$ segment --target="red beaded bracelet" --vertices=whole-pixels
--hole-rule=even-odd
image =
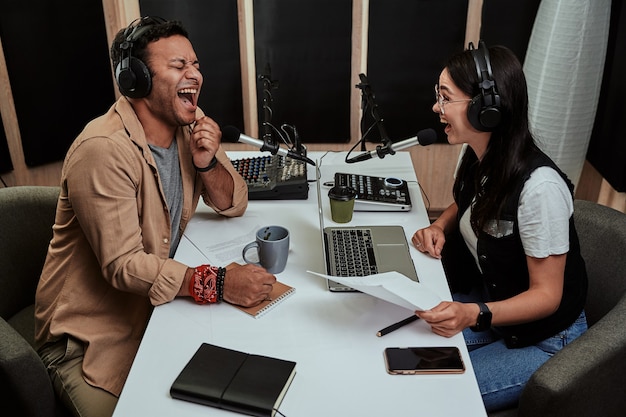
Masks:
[[[208,265],[202,265],[195,268],[193,276],[190,282],[189,292],[195,302],[199,304],[214,303],[218,302],[217,279],[219,268]]]

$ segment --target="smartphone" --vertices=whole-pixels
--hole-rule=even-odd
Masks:
[[[394,375],[403,374],[409,375],[416,374],[462,373],[466,370],[458,347],[389,347],[384,350],[384,355],[387,372]]]

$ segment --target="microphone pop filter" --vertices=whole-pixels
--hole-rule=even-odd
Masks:
[[[437,135],[435,130],[431,128],[427,128],[429,129],[424,129],[419,131],[417,135],[418,139],[420,145],[425,146],[435,143],[437,139]]]
[[[235,143],[239,141],[240,133],[239,129],[231,125],[229,125],[222,128],[222,141]]]

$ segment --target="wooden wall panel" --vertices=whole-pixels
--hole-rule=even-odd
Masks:
[[[0,117],[0,174],[13,170],[13,165],[11,160],[9,151],[8,144],[4,128],[4,125]]]

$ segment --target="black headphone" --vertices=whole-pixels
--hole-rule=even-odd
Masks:
[[[139,59],[132,56],[133,43],[137,41],[151,26],[158,24],[166,23],[166,20],[159,17],[142,17],[134,21],[128,26],[124,32],[124,40],[120,45],[120,61],[116,67],[115,76],[120,92],[125,96],[132,98],[141,98],[146,96],[151,92],[152,82],[150,72],[145,63]]]
[[[485,44],[481,39],[478,49],[475,49],[473,43],[469,42],[469,49],[475,62],[479,83],[480,93],[471,99],[467,112],[468,118],[472,126],[480,131],[489,132],[494,130],[499,124],[501,119],[500,100],[495,81],[493,77],[489,53]]]

